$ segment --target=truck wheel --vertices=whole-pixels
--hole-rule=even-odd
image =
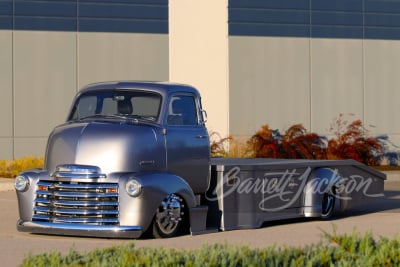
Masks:
[[[153,221],[153,226],[152,228],[153,236],[157,238],[167,238],[175,236],[179,231],[181,227],[182,223],[182,217],[184,214],[184,209],[183,200],[179,197],[174,194],[170,194],[162,201],[159,207],[156,212],[155,217]]]
[[[335,198],[334,193],[330,192],[326,192],[323,197],[322,200],[322,206],[321,219],[323,220],[327,220],[331,218],[334,212],[335,202]]]

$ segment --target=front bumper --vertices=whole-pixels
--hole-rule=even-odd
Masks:
[[[19,220],[17,222],[17,230],[23,232],[28,232],[42,234],[72,236],[98,237],[109,238],[139,238],[142,233],[142,228],[139,226],[107,226],[95,225],[73,224],[58,223],[44,222],[35,222]]]

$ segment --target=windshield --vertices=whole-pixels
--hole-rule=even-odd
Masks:
[[[151,92],[136,91],[130,90],[103,90],[88,93],[81,95],[75,104],[68,120],[78,120],[94,116],[99,117],[117,116],[121,117],[134,118],[152,121],[157,121],[159,114],[161,101],[161,97],[159,94]]]

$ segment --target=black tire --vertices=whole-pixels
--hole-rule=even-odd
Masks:
[[[333,192],[327,192],[323,194],[322,202],[321,219],[324,220],[328,220],[332,218],[334,212],[335,204],[335,196]]]
[[[183,224],[184,209],[183,200],[179,197],[174,194],[170,194],[162,201],[156,212],[152,225],[152,233],[155,238],[169,238],[178,235],[181,231]]]

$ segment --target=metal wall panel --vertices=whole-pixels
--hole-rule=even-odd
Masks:
[[[168,35],[144,34],[131,34],[105,33],[79,33],[78,38],[78,68],[79,72],[78,87],[94,82],[116,80],[149,80],[168,81],[168,71]]]
[[[15,138],[14,141],[14,157],[16,158],[27,157],[25,156],[41,157],[45,155],[46,146],[47,142],[47,136],[43,136],[41,137],[23,137]]]
[[[334,134],[329,130],[334,119],[338,117],[340,113],[346,114],[356,114],[352,119],[363,119],[364,106],[363,77],[363,45],[362,40],[356,39],[311,39],[311,96],[312,100],[311,105],[311,114],[312,126],[311,130],[323,135]]]
[[[14,31],[14,98],[15,106],[14,110],[15,124],[15,137],[19,138],[23,137],[25,138],[30,137],[34,138],[47,136],[55,125],[64,120],[71,101],[76,89],[76,34],[64,32],[44,32],[22,31]]]
[[[229,0],[228,7],[229,21],[228,19],[229,29],[229,35],[250,36],[284,36],[301,37],[310,35],[310,30],[309,23],[310,19],[309,10],[309,0],[286,0],[282,1],[274,0],[253,0],[249,1]]]
[[[273,9],[307,9],[309,8],[310,0],[249,0],[245,1],[241,0],[229,0],[229,6],[233,8],[245,8],[243,9],[250,8]]]
[[[14,0],[13,15],[14,22],[13,27],[14,30],[36,30],[59,31],[76,31],[77,27],[77,5],[76,1],[61,1],[57,0],[53,1],[36,1],[32,0],[28,1]]]
[[[339,114],[355,114],[348,119],[362,119],[372,134],[389,134],[392,140],[400,140],[400,127],[395,121],[396,103],[400,97],[400,92],[396,87],[399,83],[396,73],[400,66],[400,46],[398,41],[400,37],[400,1],[362,0],[343,0],[329,1],[323,0],[297,1],[253,0],[248,1],[230,0],[229,5],[229,43],[230,115],[230,129],[232,134],[243,133],[250,135],[264,123],[268,123],[273,128],[285,129],[293,123],[303,123],[308,129],[323,134],[329,134],[330,125]],[[271,48],[271,42],[283,47],[291,37],[306,37],[297,40],[306,40],[305,48],[301,45],[293,46],[293,51],[306,57],[294,56],[292,65],[304,65],[304,70],[283,69],[279,66],[289,66],[284,50]],[[299,84],[302,89],[300,95],[296,95],[299,86],[287,84],[300,73],[308,80]],[[306,104],[294,110],[294,103],[293,99],[301,100]],[[237,107],[241,103],[246,108],[239,111]],[[285,100],[281,97],[284,91],[288,92]],[[264,106],[261,103],[268,98],[272,98]],[[278,58],[278,62],[272,60],[271,54]],[[299,21],[299,13],[303,19]],[[308,74],[303,71],[309,69]]]
[[[47,137],[54,126],[64,121],[77,88],[91,82],[122,79],[155,80],[168,80],[168,0],[39,0],[0,0],[0,28],[12,31],[0,31],[1,59],[0,63],[2,94],[0,101],[0,116],[2,123],[0,130],[1,158],[10,158],[30,155],[43,156]]]
[[[301,123],[309,130],[325,135],[333,134],[330,128],[335,118],[343,113],[347,121],[361,119],[372,135],[388,134],[395,145],[400,139],[400,124],[396,123],[396,117],[400,96],[398,71],[400,67],[400,42],[391,40],[329,39],[276,38],[272,37],[234,37],[229,37],[230,61],[229,77],[230,87],[230,134],[250,136],[264,124],[269,124],[271,128],[283,130],[296,123]]]
[[[12,146],[13,124],[13,115],[12,111],[13,107],[12,94],[12,74],[12,31],[0,31],[0,76],[0,89],[1,93],[0,102],[0,121],[1,125],[0,128],[0,158],[12,158]]]
[[[80,1],[78,5],[79,13],[78,17],[79,31],[86,32],[124,32],[147,33],[168,33],[168,0],[162,1],[154,1],[150,2],[142,1],[105,1],[101,2],[89,1]]]
[[[303,123],[305,127],[310,127],[310,71],[309,40],[304,38],[244,37],[231,37],[229,39],[229,72],[230,94],[230,134],[250,136],[264,124],[268,124],[273,128],[288,127],[296,123]]]
[[[0,0],[0,30],[3,29],[12,29],[13,23],[13,19],[12,15],[13,9],[13,4],[12,0]]]
[[[0,29],[25,30],[50,31],[71,31],[94,32],[117,32],[140,33],[168,33],[168,0],[154,0],[150,1],[134,0],[115,0],[111,1],[73,0],[0,0]]]
[[[347,38],[388,39],[400,40],[400,1],[365,0],[337,0],[333,1],[319,0],[304,0],[300,1],[292,0],[279,1],[275,0],[251,0],[247,1],[229,0],[229,35],[250,36],[276,36],[299,37],[326,38]]]
[[[364,42],[365,54],[365,119],[366,125],[373,125],[373,132],[380,134],[397,134],[400,138],[400,124],[397,117],[399,113],[400,89],[399,91],[400,79],[399,71],[400,69],[400,41],[378,40],[368,40]]]
[[[361,12],[363,8],[363,4],[364,0],[336,0],[332,1],[322,0],[311,0],[311,9],[316,10],[334,11],[353,12]]]
[[[1,137],[0,140],[0,159],[13,159],[13,153],[14,145],[13,138],[10,137],[10,138]]]

